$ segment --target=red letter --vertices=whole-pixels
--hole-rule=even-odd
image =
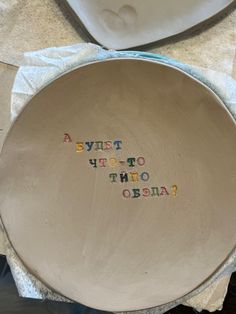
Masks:
[[[166,187],[161,187],[161,189],[160,196],[165,195],[169,195],[168,191],[167,191]]]
[[[106,167],[105,162],[106,164],[107,160],[106,158],[100,158],[99,161],[99,166],[102,167]]]
[[[143,188],[143,196],[146,197],[150,196],[150,190],[147,188]]]
[[[137,162],[139,166],[143,166],[145,163],[145,159],[143,157],[139,157],[137,160]]]
[[[72,142],[72,140],[69,134],[68,133],[64,133],[64,138],[63,142],[66,143]]]
[[[104,150],[108,150],[112,149],[112,142],[111,141],[107,141],[103,143],[106,144],[104,146]]]
[[[125,191],[124,189],[122,193],[124,198],[130,198],[131,196],[131,194],[129,190],[125,189]]]

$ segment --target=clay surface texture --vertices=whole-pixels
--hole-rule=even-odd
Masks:
[[[1,215],[10,240],[17,253],[28,269],[50,288],[71,299],[95,308],[112,311],[135,310],[157,306],[179,298],[196,288],[211,276],[224,261],[233,249],[236,242],[235,228],[236,220],[235,204],[236,174],[236,131],[235,122],[221,101],[210,89],[179,70],[156,62],[131,59],[120,59],[98,62],[83,66],[57,79],[33,97],[14,123],[6,139],[0,159],[0,193]]]

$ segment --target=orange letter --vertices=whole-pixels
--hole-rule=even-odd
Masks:
[[[76,152],[82,152],[84,149],[83,142],[80,142],[76,143]]]

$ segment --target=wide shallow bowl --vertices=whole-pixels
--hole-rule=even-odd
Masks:
[[[176,1],[170,0],[121,0],[117,1],[103,0],[64,0],[65,4],[69,7],[82,27],[95,41],[108,48],[117,49],[125,49],[148,44],[179,34],[210,18],[226,8],[229,5],[235,1],[231,0],[180,0]]]
[[[69,298],[95,308],[114,311],[143,309],[160,305],[184,296],[207,280],[224,262],[235,246],[236,204],[236,124],[220,99],[206,86],[176,68],[152,61],[131,59],[114,59],[84,65],[54,81],[32,98],[15,122],[7,136],[0,159],[0,193],[1,215],[10,240],[18,255],[29,270],[49,287]]]

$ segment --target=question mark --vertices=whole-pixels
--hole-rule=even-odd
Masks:
[[[172,195],[175,196],[177,195],[177,185],[173,185],[172,188]]]

